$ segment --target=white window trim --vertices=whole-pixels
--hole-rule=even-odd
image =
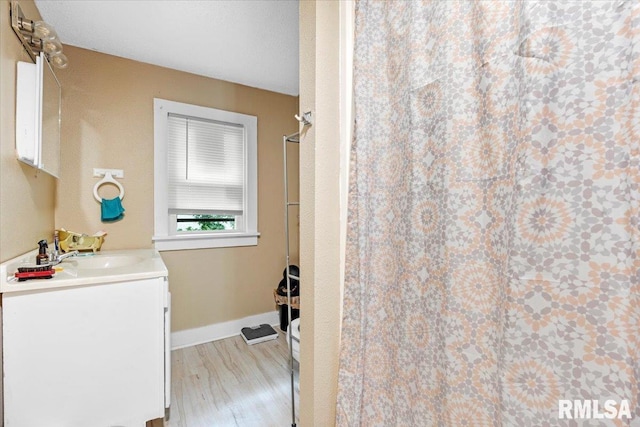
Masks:
[[[257,230],[257,117],[248,115],[161,99],[154,97],[154,234],[153,239],[156,250],[162,251],[211,248],[245,246],[255,246],[260,234]],[[169,113],[220,121],[241,124],[245,127],[247,141],[246,188],[244,204],[245,208],[245,231],[241,232],[196,233],[192,234],[172,234],[169,229],[167,163],[167,117]]]

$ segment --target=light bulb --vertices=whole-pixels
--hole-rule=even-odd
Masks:
[[[56,39],[42,39],[42,50],[46,53],[50,55],[53,55],[61,53],[63,48],[61,43]]]
[[[43,21],[36,21],[33,26],[33,34],[34,36],[43,40],[50,40],[58,38],[57,34],[54,29],[51,25]]]
[[[49,56],[49,61],[52,65],[56,67],[56,68],[63,69],[67,68],[68,64],[68,60],[67,58],[62,52],[50,55]]]

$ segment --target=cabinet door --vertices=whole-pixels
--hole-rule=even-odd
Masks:
[[[40,54],[36,58],[36,63],[17,62],[16,97],[16,151],[19,160],[44,171],[55,177],[59,177],[60,169],[60,130],[61,88],[53,69],[44,55]]]
[[[146,420],[163,417],[164,413],[164,345],[163,319],[164,309],[164,288],[162,278],[137,281],[79,287],[51,291],[8,294],[3,295],[3,319],[5,424],[12,426],[84,426],[142,425]]]

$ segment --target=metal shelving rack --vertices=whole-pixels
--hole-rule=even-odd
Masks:
[[[287,297],[288,324],[289,354],[291,385],[292,427],[296,427],[295,400],[294,369],[293,346],[293,334],[291,330],[292,315],[291,298],[291,279],[299,281],[299,277],[291,274],[289,270],[290,263],[289,208],[293,206],[299,206],[300,202],[293,202],[289,201],[287,161],[287,149],[288,143],[292,143],[299,144],[300,140],[300,134],[296,133],[288,136],[283,136],[284,170],[284,195],[285,231],[286,271]]]
[[[289,208],[293,206],[299,206],[300,202],[289,202],[287,159],[287,147],[289,143],[300,144],[300,131],[291,135],[283,136],[283,151],[284,161],[283,165],[284,173],[284,200],[285,222],[285,233],[286,267],[288,326],[290,374],[291,378],[291,398],[292,418],[291,427],[296,427],[295,396],[294,371],[293,344],[293,334],[291,330],[292,315],[291,298],[291,279],[300,281],[300,277],[292,274],[289,269],[290,263],[289,219]],[[302,116],[297,115],[293,116],[304,126],[312,126],[311,119],[312,115],[311,111],[303,112]]]

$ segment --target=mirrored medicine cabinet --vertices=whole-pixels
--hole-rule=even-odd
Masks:
[[[60,171],[60,133],[61,87],[49,62],[43,54],[38,54],[35,63],[27,62],[17,62],[16,112],[16,146],[17,156],[19,160],[55,177],[59,177]]]

